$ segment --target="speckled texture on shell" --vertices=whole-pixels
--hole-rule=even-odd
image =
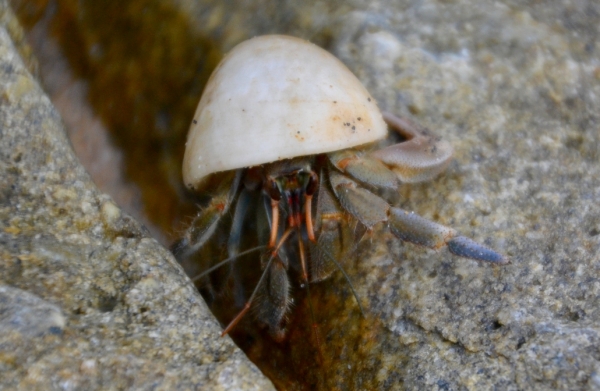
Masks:
[[[348,68],[331,54],[305,40],[281,35],[269,35],[250,39],[236,46],[218,65],[205,88],[189,131],[183,166],[184,183],[193,188],[208,174],[267,163],[282,159],[328,152],[344,149],[378,140],[388,133],[375,101]]]

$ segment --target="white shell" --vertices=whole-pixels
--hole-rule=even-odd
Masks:
[[[184,181],[190,187],[197,187],[203,178],[212,173],[263,164],[287,158],[330,152],[348,148],[378,140],[387,134],[387,127],[375,102],[357,78],[333,55],[313,44],[297,38],[279,35],[267,35],[248,40],[235,47],[219,64],[208,81],[189,130],[183,166]]]

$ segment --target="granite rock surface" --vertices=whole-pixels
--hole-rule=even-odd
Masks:
[[[15,46],[23,43],[23,35],[7,4],[2,0],[0,9],[0,178],[0,389],[73,389],[271,389],[272,385],[229,339],[214,339],[220,328],[181,268],[166,249],[148,235],[147,230],[119,209],[109,196],[98,191],[72,150],[59,115],[22,60],[20,53],[26,53],[28,49]]]

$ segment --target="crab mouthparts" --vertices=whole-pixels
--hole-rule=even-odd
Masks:
[[[289,213],[288,220],[288,225],[292,228],[301,227],[303,220],[301,212],[301,193],[297,190],[287,196],[287,201]]]

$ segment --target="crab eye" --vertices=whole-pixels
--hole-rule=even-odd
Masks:
[[[318,187],[318,175],[313,171],[311,171],[307,179],[305,190],[306,195],[311,196],[315,193]]]
[[[278,202],[281,198],[281,191],[276,180],[274,178],[270,177],[269,177],[266,182],[265,189],[270,198]]]

